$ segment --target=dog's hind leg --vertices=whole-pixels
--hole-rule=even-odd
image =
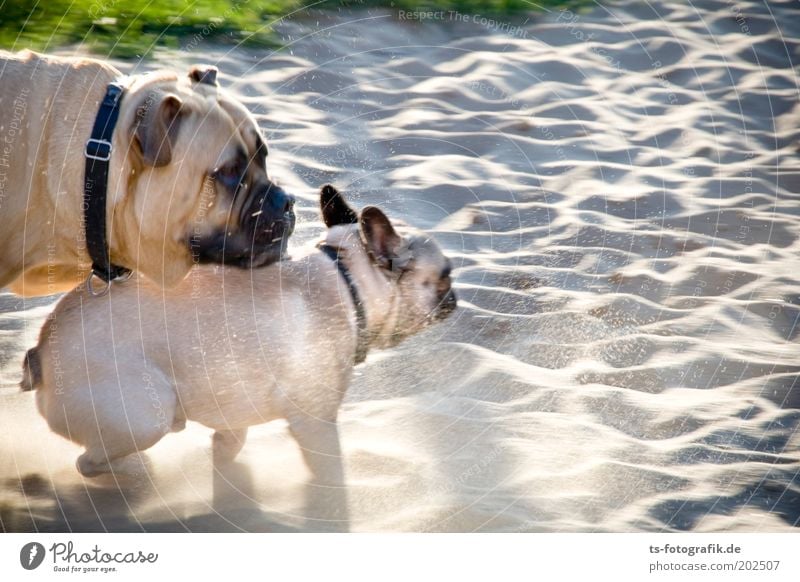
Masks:
[[[214,463],[231,461],[236,457],[243,447],[245,443],[247,434],[247,428],[242,429],[228,430],[217,430],[212,437],[212,453]]]
[[[80,474],[86,477],[95,477],[112,471],[110,461],[106,460],[103,453],[95,450],[88,450],[79,456],[76,462],[76,467]]]
[[[86,451],[78,458],[77,465],[78,471],[87,478],[112,471],[114,461],[136,452],[142,451],[152,446],[171,430],[176,408],[176,395],[170,384],[156,385],[149,383],[145,389],[115,385],[103,387],[93,387],[94,400],[88,405],[88,415],[76,429],[82,432],[78,441],[86,447]]]

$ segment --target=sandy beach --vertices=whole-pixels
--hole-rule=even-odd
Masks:
[[[303,13],[275,26],[286,47],[277,52],[222,48],[199,40],[145,62],[114,63],[127,72],[211,62],[220,68],[220,80],[255,113],[270,142],[269,172],[299,199],[294,249],[317,240],[323,228],[316,210],[317,187],[332,181],[358,206],[379,205],[391,216],[431,231],[452,259],[460,307],[450,319],[390,351],[375,352],[357,370],[339,416],[354,531],[446,531],[450,532],[795,531],[800,519],[800,110],[796,64],[800,58],[800,9],[790,1],[669,1],[656,4],[623,2],[582,13],[546,12],[507,22],[456,13],[404,18],[383,10]],[[307,471],[283,421],[255,427],[237,461],[219,472],[212,469],[209,429],[190,423],[185,431],[167,436],[116,478],[82,479],[73,466],[81,449],[53,434],[36,411],[32,393],[20,393],[21,361],[57,298],[25,299],[1,293],[0,309],[0,531],[294,531],[310,529],[302,505]]]

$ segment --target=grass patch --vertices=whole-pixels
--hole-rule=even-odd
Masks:
[[[267,25],[277,16],[287,14],[301,5],[301,0],[201,0],[194,1],[173,0],[6,0],[0,11],[0,46],[9,49],[33,48],[43,50],[74,43],[82,43],[91,51],[117,57],[143,57],[155,46],[177,47],[192,41],[212,40],[233,44],[243,42],[249,46],[273,46],[275,41]]]
[[[48,50],[70,44],[81,43],[93,52],[109,56],[128,58],[147,56],[154,47],[161,46],[176,48],[210,41],[254,47],[274,47],[279,43],[268,25],[276,19],[307,7],[332,9],[340,6],[357,7],[383,7],[396,10],[449,10],[486,15],[507,14],[573,5],[576,1],[562,0],[326,0],[319,2],[306,0],[0,0],[0,47],[13,50],[25,48]]]

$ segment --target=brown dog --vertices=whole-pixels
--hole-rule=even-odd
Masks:
[[[194,68],[182,78],[167,72],[128,77],[113,138],[109,172],[106,223],[111,263],[139,271],[160,286],[172,286],[185,277],[194,261],[233,264],[244,267],[259,266],[279,259],[293,225],[292,198],[271,182],[266,172],[266,148],[257,125],[247,110],[217,86],[215,68]],[[0,53],[0,287],[9,286],[16,293],[27,295],[49,294],[68,289],[86,278],[92,262],[87,252],[83,210],[84,150],[108,83],[122,78],[119,70],[97,60],[53,57],[26,51],[16,54]]]

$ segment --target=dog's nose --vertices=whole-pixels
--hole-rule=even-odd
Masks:
[[[451,288],[446,294],[440,301],[439,306],[439,312],[441,315],[441,317],[446,317],[456,309],[457,305],[457,298],[455,293]]]
[[[272,211],[278,214],[286,214],[291,212],[295,202],[295,197],[285,192],[280,186],[270,183],[267,189],[267,203]]]
[[[286,193],[286,200],[284,206],[284,214],[292,213],[295,203],[295,197]]]

